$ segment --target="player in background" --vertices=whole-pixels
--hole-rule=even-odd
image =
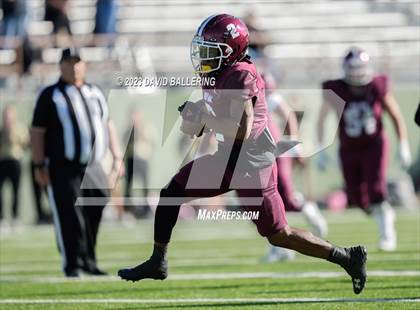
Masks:
[[[367,249],[362,246],[347,248],[338,247],[315,236],[310,232],[288,226],[283,203],[277,189],[277,166],[274,160],[278,154],[278,148],[268,129],[269,124],[268,109],[265,98],[264,82],[247,54],[249,32],[241,20],[228,14],[217,14],[209,17],[202,22],[197,31],[191,45],[191,57],[195,70],[202,76],[214,76],[216,80],[215,86],[203,87],[203,98],[196,103],[186,102],[179,108],[183,121],[181,129],[185,134],[200,136],[205,129],[215,132],[219,150],[213,154],[203,156],[188,163],[172,178],[167,186],[161,190],[159,202],[155,212],[154,235],[155,242],[152,255],[148,260],[134,267],[119,270],[118,274],[122,279],[136,281],[147,278],[164,280],[168,274],[167,251],[173,229],[176,224],[181,204],[198,198],[211,197],[235,190],[242,203],[241,207],[246,211],[259,212],[258,219],[253,220],[260,235],[266,238],[273,245],[291,249],[306,255],[327,260],[340,266],[351,276],[354,293],[358,294],[363,290],[366,279],[366,269]],[[217,179],[218,187],[203,187]],[[259,202],[249,202],[253,199]]]
[[[353,47],[348,52],[343,61],[344,78],[322,82],[322,89],[331,90],[345,102],[343,115],[339,122],[339,154],[344,182],[349,205],[356,205],[374,218],[378,226],[379,232],[379,249],[385,251],[395,251],[397,244],[397,237],[395,229],[395,212],[387,201],[386,174],[388,159],[388,139],[383,127],[382,117],[385,111],[389,113],[399,140],[398,157],[403,168],[408,168],[411,162],[411,155],[408,142],[406,126],[398,104],[390,89],[388,75],[374,75],[370,57],[367,52],[357,47]],[[324,125],[326,117],[330,112],[335,113],[336,106],[331,93],[325,93],[324,100],[319,117],[317,127],[318,142],[322,145],[324,134]],[[324,170],[328,161],[325,152],[320,152],[317,163],[320,170]]]
[[[321,213],[316,202],[306,199],[303,194],[295,190],[293,182],[293,162],[295,159],[304,170],[306,164],[301,154],[301,146],[300,144],[276,158],[278,175],[277,180],[277,187],[284,204],[286,212],[301,212],[307,222],[315,235],[320,237],[325,238],[328,232],[327,222]],[[269,111],[273,115],[277,116],[279,119],[278,125],[274,119],[269,129],[277,141],[281,139],[283,129],[291,140],[299,140],[298,121],[296,114],[289,106],[283,97],[276,91],[277,87],[274,77],[269,73],[265,73],[263,77],[265,82],[265,89],[266,99]],[[263,257],[262,262],[273,262],[285,260],[290,260],[295,258],[296,252],[283,248],[270,245],[267,255]]]
[[[150,207],[148,202],[149,192],[149,171],[150,161],[153,156],[154,150],[156,146],[156,131],[154,125],[149,122],[145,116],[143,111],[139,109],[131,109],[130,114],[132,122],[130,122],[125,132],[125,138],[128,142],[126,156],[126,166],[127,168],[125,176],[125,197],[128,198],[132,197],[133,189],[142,189],[141,205],[132,206],[129,202],[125,206],[125,211],[130,213],[136,218],[145,217],[150,211]],[[139,180],[141,180],[141,187],[136,186],[135,188],[132,186]]]

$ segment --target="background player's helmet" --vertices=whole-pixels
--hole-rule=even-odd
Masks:
[[[208,17],[204,20],[198,28],[192,41],[190,54],[192,63],[197,73],[207,73],[219,70],[224,66],[231,65],[245,57],[249,43],[249,32],[244,22],[238,18],[227,14],[219,14]]]
[[[354,86],[361,86],[366,85],[372,80],[373,72],[372,66],[371,62],[370,57],[367,52],[357,47],[354,47],[349,50],[344,58],[343,63],[344,79],[347,84]]]

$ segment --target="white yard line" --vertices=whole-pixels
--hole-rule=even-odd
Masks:
[[[356,302],[360,303],[377,302],[420,302],[420,298],[368,298],[364,299],[358,298],[280,298],[202,298],[180,299],[124,299],[112,298],[110,299],[6,299],[0,300],[0,304],[96,304],[100,303],[115,304],[154,304],[177,303],[246,303],[313,303]]]
[[[339,272],[322,271],[318,272],[299,272],[277,273],[268,272],[246,273],[216,273],[194,274],[177,274],[169,275],[168,280],[176,281],[191,280],[216,280],[245,279],[268,278],[321,278],[335,278],[345,276],[347,275],[343,272]],[[0,282],[54,283],[75,282],[110,282],[121,281],[120,277],[114,276],[96,277],[88,276],[84,276],[74,279],[69,279],[62,276],[30,276],[20,275],[8,276],[0,276]],[[368,272],[368,276],[385,277],[401,276],[408,277],[420,277],[420,271],[418,270],[392,271],[384,270],[376,270]]]

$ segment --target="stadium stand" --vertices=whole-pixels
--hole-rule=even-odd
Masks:
[[[203,18],[215,12],[227,12],[241,17],[251,10],[257,14],[260,28],[268,35],[270,42],[265,49],[266,54],[270,56],[272,66],[282,71],[283,82],[291,84],[300,83],[315,84],[327,74],[336,74],[338,61],[350,45],[361,45],[373,55],[379,70],[385,70],[397,80],[406,81],[418,80],[420,48],[419,44],[420,5],[417,0],[391,1],[300,0],[294,1],[282,1],[262,0],[256,5],[254,1],[224,0],[209,1],[177,0],[142,1],[130,0],[120,0],[117,24],[118,37],[113,48],[92,45],[92,35],[95,20],[96,0],[71,0],[68,4],[74,43],[82,48],[82,55],[92,67],[100,69],[102,77],[107,76],[106,72],[128,71],[132,73],[143,71],[136,57],[147,58],[158,75],[191,75],[191,66],[189,60],[189,44],[195,29]],[[52,24],[43,20],[44,12],[44,0],[32,0],[28,2],[30,9],[28,31],[30,40],[35,50],[35,59],[32,69],[32,76],[41,73],[46,75],[54,70],[59,51],[56,41],[51,38]],[[19,72],[16,63],[20,56],[14,49],[1,49],[0,54],[0,77],[5,78]],[[332,70],[321,70],[326,66]],[[3,85],[9,85],[6,80]]]

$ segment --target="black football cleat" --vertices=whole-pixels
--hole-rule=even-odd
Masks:
[[[347,264],[343,265],[342,266],[351,277],[353,285],[353,290],[355,294],[360,294],[364,288],[367,278],[366,270],[367,250],[364,246],[356,246],[358,247],[345,248],[345,250],[349,256],[349,260]]]
[[[168,268],[166,260],[159,262],[150,259],[145,262],[137,266],[132,268],[120,269],[118,272],[118,276],[127,281],[131,281],[135,282],[144,279],[163,280],[167,278],[168,274]]]

